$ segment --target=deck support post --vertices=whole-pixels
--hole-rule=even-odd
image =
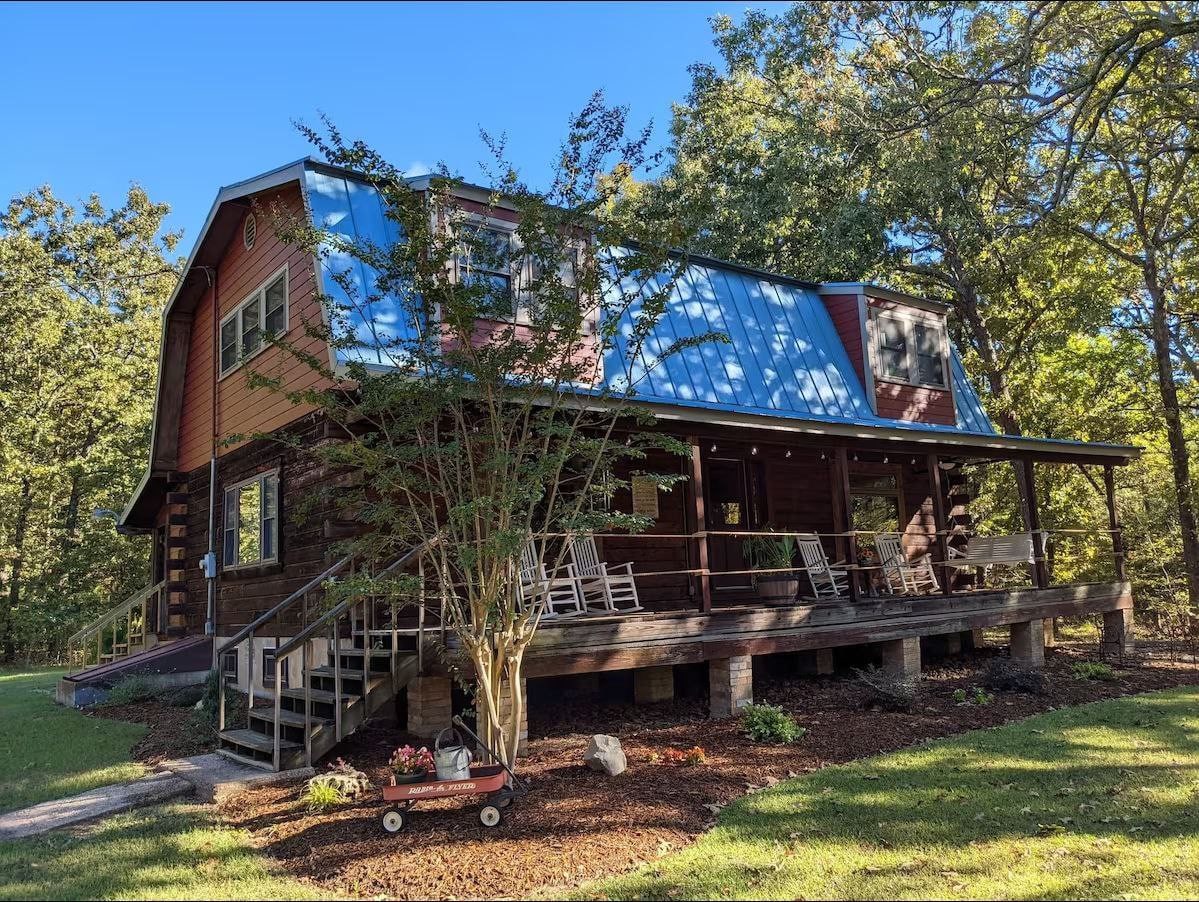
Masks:
[[[420,676],[412,680],[407,687],[408,710],[407,727],[408,731],[424,738],[430,738],[451,725],[452,713],[452,682],[448,677]]]
[[[1056,618],[1046,618],[1043,620],[1044,626],[1044,645],[1047,649],[1056,647]]]
[[[1021,623],[1013,623],[1010,627],[1010,652],[1012,660],[1030,668],[1040,668],[1045,664],[1044,620],[1036,619]]]
[[[743,655],[709,661],[710,705],[711,718],[729,718],[737,715],[741,709],[753,702],[752,681],[752,655]]]
[[[1116,505],[1114,471],[1113,466],[1109,464],[1104,466],[1103,478],[1110,531],[1113,549],[1114,572],[1117,580],[1122,581],[1127,580],[1126,571],[1124,541]]]
[[[1126,608],[1118,610],[1105,612],[1103,618],[1102,651],[1104,655],[1114,657],[1118,660],[1133,654],[1135,649],[1133,634],[1134,613],[1132,608]]]
[[[822,648],[815,651],[815,671],[817,675],[825,676],[834,674],[834,653],[832,648]]]
[[[945,493],[939,459],[936,454],[930,454],[926,457],[929,474],[929,485],[933,509],[934,525],[936,533],[933,539],[937,552],[935,561],[938,578],[943,594],[952,594],[955,570],[944,565],[949,559],[947,531],[949,526],[945,508]]]
[[[883,669],[897,676],[907,679],[919,679],[921,675],[921,660],[920,641],[917,636],[880,643],[882,651]]]
[[[975,629],[970,631],[972,638],[972,643],[975,650],[981,649],[986,646],[986,641],[984,629]]]
[[[701,612],[710,612],[712,605],[711,580],[709,573],[709,546],[706,519],[702,453],[699,438],[690,436],[691,453],[690,466],[691,497],[692,503],[688,518],[691,522],[692,533],[704,533],[695,540],[696,552],[696,568],[701,571],[698,580]]]
[[[653,704],[671,701],[674,697],[674,674],[672,665],[655,666],[639,668],[634,671],[634,700],[637,705]]]
[[[833,512],[836,519],[835,528],[836,532],[845,534],[845,560],[848,567],[848,589],[850,602],[857,602],[861,593],[860,573],[858,569],[858,553],[856,537],[853,533],[852,500],[850,488],[848,460],[848,449],[843,446],[837,448],[834,455],[833,478],[834,499],[838,502],[833,505]]]
[[[1032,539],[1034,562],[1032,566],[1034,583],[1038,589],[1049,588],[1049,578],[1045,555],[1044,539],[1041,526],[1033,463],[1032,458],[1023,458],[1020,462],[1022,475],[1020,489],[1024,495],[1024,505],[1026,513],[1026,528],[1031,533]]]

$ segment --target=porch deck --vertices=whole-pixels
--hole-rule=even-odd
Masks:
[[[691,610],[571,619],[543,625],[528,653],[526,675],[535,677],[691,663],[740,656],[831,648],[962,632],[1053,618],[1130,611],[1133,605],[1131,586],[1126,580],[1091,584],[911,597],[886,597],[855,602],[724,606],[705,612]]]

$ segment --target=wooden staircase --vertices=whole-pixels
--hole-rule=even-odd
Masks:
[[[73,675],[132,657],[150,649],[158,642],[165,604],[165,581],[142,589],[109,610],[70,637],[67,644],[68,672]]]
[[[229,758],[274,771],[311,766],[362,725],[367,718],[384,708],[423,669],[426,613],[423,589],[415,599],[416,614],[404,617],[410,606],[366,597],[349,598],[329,608],[316,602],[332,582],[353,572],[354,561],[346,557],[254,621],[217,649],[218,663],[230,655],[249,662],[244,685],[250,688],[244,722],[237,727],[226,723],[226,684],[221,683],[218,750]],[[419,585],[424,586],[422,559],[427,544],[407,552],[377,574],[379,578],[411,569],[419,569]],[[254,679],[255,658],[262,653],[265,637],[273,637],[273,679]],[[287,674],[297,672],[292,662],[298,663],[299,684],[289,684]]]

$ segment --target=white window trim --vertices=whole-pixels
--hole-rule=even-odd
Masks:
[[[276,468],[260,472],[251,477],[223,487],[221,519],[221,570],[232,571],[277,563],[279,559],[279,540],[282,500],[279,482],[280,468]],[[252,562],[230,564],[226,558],[226,537],[228,530],[226,525],[230,493],[238,492],[244,487],[258,483],[263,483],[270,477],[276,478],[276,506],[272,540],[273,554],[270,558],[264,557]],[[265,498],[265,486],[260,491]],[[261,531],[261,519],[258,527]]]
[[[487,316],[487,321],[529,325],[533,322],[529,314],[529,285],[532,280],[532,262],[523,253],[523,247],[517,234],[517,223],[508,220],[471,213],[463,219],[465,227],[480,228],[509,233],[510,257],[509,275],[513,301],[513,309],[511,313]],[[593,317],[589,317],[583,325],[583,335],[592,334],[598,327]],[[455,254],[453,264],[455,281],[461,283],[463,275],[459,267],[458,254]],[[584,248],[583,243],[572,243],[576,253],[575,266]],[[501,271],[480,267],[480,271],[497,273]]]
[[[951,377],[947,328],[943,317],[930,312],[873,307],[870,313],[872,361],[871,371],[876,382],[887,382],[940,391],[951,391]],[[941,345],[942,372],[945,378],[944,384],[920,382],[914,328],[916,324],[937,329]],[[883,367],[882,331],[877,322],[883,318],[890,318],[903,324],[906,348],[905,360],[908,373],[907,379],[888,374]]]
[[[247,356],[242,353],[242,332],[240,315],[243,309],[256,302],[258,306],[260,329],[265,329],[266,309],[266,288],[272,284],[282,275],[284,282],[284,323],[281,335],[286,335],[290,328],[290,288],[289,265],[286,263],[265,279],[230,312],[219,323],[216,339],[217,345],[214,351],[216,355],[220,381],[237,371],[271,346],[270,342],[264,339],[257,350]],[[221,338],[226,324],[235,319],[237,323],[236,345],[238,352],[237,362],[227,370],[222,367],[222,345]]]

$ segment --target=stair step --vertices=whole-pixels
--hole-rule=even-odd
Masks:
[[[307,693],[312,702],[334,704],[338,697],[330,691],[315,689],[308,689]],[[295,688],[286,688],[282,690],[282,695],[286,697],[301,700],[305,699],[306,691],[302,686]],[[349,704],[361,698],[358,694],[348,694],[343,691],[341,699]]]
[[[321,665],[323,666],[311,667],[308,671],[309,674],[334,679],[336,675],[336,669],[331,665]],[[344,667],[340,669],[340,675],[343,680],[362,680],[364,675],[364,671],[360,669],[352,669]],[[377,677],[383,675],[387,675],[379,672],[372,672],[372,677]]]
[[[284,725],[303,728],[305,724],[305,715],[301,712],[297,712],[286,709],[280,709],[280,722]],[[251,718],[274,724],[274,707],[254,707],[249,713]],[[313,728],[329,725],[332,721],[326,718],[313,716],[307,719]]]
[[[274,749],[273,737],[248,729],[223,730],[219,735],[221,741],[226,742],[265,753],[273,753]],[[299,749],[300,743],[280,738],[280,748],[284,750]]]
[[[365,649],[357,648],[341,648],[337,650],[340,655],[348,657],[364,657],[366,653]],[[389,657],[391,653],[391,649],[374,648],[370,650],[371,658]],[[401,655],[405,653],[402,649],[396,652]]]

